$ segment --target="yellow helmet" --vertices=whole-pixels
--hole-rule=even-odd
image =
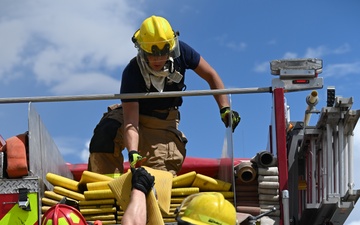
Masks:
[[[149,17],[142,22],[140,29],[136,31],[132,39],[138,49],[143,53],[158,56],[169,55],[167,56],[175,58],[180,55],[178,39],[178,33],[173,31],[172,27],[166,19],[162,17],[152,15],[154,16]]]
[[[206,225],[210,224],[217,225],[236,225],[236,212],[235,208],[232,203],[225,199],[221,193],[213,192],[203,192],[203,193],[192,195],[186,198],[181,205],[179,211],[181,211],[181,208],[186,207],[182,217],[177,216],[177,220],[179,225],[185,224],[188,225],[192,224],[197,225]]]

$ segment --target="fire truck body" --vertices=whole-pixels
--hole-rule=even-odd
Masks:
[[[200,159],[189,157],[185,160],[181,174],[191,171],[203,173],[232,183],[232,189],[234,193],[234,204],[239,211],[249,205],[242,205],[242,196],[237,193],[248,185],[256,183],[258,188],[251,193],[258,197],[256,204],[262,207],[260,214],[248,216],[248,224],[255,224],[256,220],[263,224],[268,224],[261,221],[262,217],[268,217],[276,224],[286,225],[293,224],[343,224],[351,213],[360,195],[359,190],[354,190],[353,151],[353,131],[360,115],[360,110],[352,110],[353,98],[335,97],[335,87],[327,87],[327,106],[317,111],[317,94],[314,90],[323,88],[323,79],[318,76],[322,69],[322,61],[318,59],[296,59],[292,60],[275,60],[270,63],[272,74],[279,77],[274,78],[271,87],[252,89],[227,89],[215,91],[169,93],[173,96],[188,95],[197,95],[226,93],[233,94],[267,92],[271,93],[273,97],[272,118],[270,126],[264,128],[269,130],[270,148],[251,159],[244,159],[234,158],[232,146],[232,132],[228,132],[228,142],[219,159],[204,158]],[[41,201],[45,190],[52,190],[53,186],[46,180],[46,174],[50,172],[75,180],[80,179],[81,174],[86,168],[86,164],[71,165],[64,161],[56,145],[43,124],[32,102],[41,101],[56,101],[60,98],[4,99],[0,103],[29,102],[28,118],[29,138],[29,176],[17,179],[8,179],[2,173],[0,179],[0,225],[7,224],[39,224],[41,219]],[[259,171],[263,166],[262,160],[266,160],[270,156],[270,165],[276,168],[278,175],[278,186],[275,194],[270,197],[276,201],[265,201],[261,191],[260,180],[264,178]],[[286,92],[312,90],[311,94],[306,96],[307,108],[304,112],[304,120],[290,121],[290,111],[286,101]],[[315,125],[309,125],[309,119],[310,115],[318,115],[319,119]],[[0,154],[0,167],[3,172],[6,166],[4,154]],[[244,167],[245,162],[257,163],[256,167]],[[273,213],[272,208],[276,209],[279,214]]]

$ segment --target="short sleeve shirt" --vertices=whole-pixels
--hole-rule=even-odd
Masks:
[[[169,91],[179,91],[183,90],[184,86],[185,78],[185,73],[188,68],[193,70],[198,66],[200,59],[200,54],[191,47],[185,43],[179,40],[180,50],[180,56],[174,59],[174,68],[184,76],[179,84],[168,80],[165,81],[164,92]],[[156,88],[151,85],[150,90],[147,88],[139,67],[137,63],[136,57],[134,57],[126,67],[123,72],[122,77],[120,92],[121,94],[130,93],[139,93],[158,92]],[[180,106],[182,103],[182,97],[170,97],[168,98],[154,98],[132,99],[122,99],[121,102],[139,102],[139,112],[147,112],[158,109],[158,110],[165,109],[175,106]]]

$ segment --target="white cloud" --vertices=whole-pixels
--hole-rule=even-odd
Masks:
[[[89,146],[90,140],[86,140],[83,149],[79,149],[78,146],[80,146],[82,142],[84,141],[78,138],[70,137],[62,136],[64,137],[55,137],[54,140],[65,161],[69,162],[70,163],[86,163],[88,162],[89,150]]]
[[[349,225],[360,225],[360,221],[353,221],[349,223],[347,224]]]
[[[0,48],[0,80],[5,81],[11,79],[16,79],[20,76],[28,75],[29,71],[33,72],[37,81],[48,86],[56,94],[67,93],[76,93],[80,91],[97,92],[98,86],[106,87],[109,83],[115,79],[101,71],[116,71],[120,66],[124,65],[135,55],[136,51],[131,42],[131,37],[141,21],[142,13],[135,8],[131,8],[126,2],[113,0],[105,1],[96,0],[92,1],[81,0],[76,2],[67,0],[57,2],[42,0],[21,2],[17,1],[1,1],[0,6],[0,31],[1,35]],[[83,79],[85,74],[97,74],[96,78],[102,78],[97,80],[97,86],[91,82],[85,82],[80,89],[77,85],[71,85],[73,81]],[[83,87],[88,83],[89,87]]]
[[[81,141],[77,138],[66,136],[58,137],[60,136],[56,137],[53,137],[55,143],[64,159],[66,158],[70,158],[75,162],[79,161],[81,155],[79,150],[75,147],[73,146],[78,146],[78,143]],[[72,157],[67,157],[70,156]],[[74,162],[69,162],[72,163]]]
[[[245,42],[238,42],[227,40],[229,39],[229,35],[225,34],[220,35],[222,36],[218,36],[214,39],[217,41],[218,41],[221,46],[224,46],[232,50],[237,51],[242,51],[246,49],[247,45]]]
[[[349,44],[346,43],[334,49],[329,49],[328,47],[324,46],[319,46],[316,48],[307,48],[304,58],[320,58],[326,55],[337,54],[343,54],[349,52],[351,49]]]
[[[324,46],[320,46],[316,48],[307,48],[306,52],[304,56],[304,58],[321,58],[323,56],[328,54],[329,52],[329,50]]]
[[[270,63],[268,62],[262,62],[264,63],[259,63],[255,65],[254,71],[257,72],[261,73],[264,72],[265,72],[269,70]]]
[[[283,57],[284,59],[297,58],[298,57],[296,53],[290,52],[286,52]]]
[[[349,63],[335,64],[331,64],[324,68],[324,77],[341,77],[352,74],[353,75],[359,74],[360,72],[360,61],[356,61],[358,62]]]
[[[58,83],[52,87],[51,91],[56,94],[66,93],[77,94],[85,93],[94,94],[108,94],[119,93],[120,89],[120,81],[113,78],[104,74],[96,73],[85,73],[81,74],[74,74],[63,81]]]
[[[11,69],[12,65],[18,63],[20,58],[18,56],[17,50],[22,48],[23,43],[21,40],[25,34],[25,33],[20,27],[18,22],[10,21],[6,24],[0,23],[1,37],[1,43],[0,41],[1,47],[0,60],[2,67],[1,65],[0,72],[0,78],[2,78],[3,74],[7,71]],[[9,32],[11,29],[14,37],[10,36]],[[6,45],[4,44],[7,43]]]
[[[226,44],[226,48],[227,47],[236,51],[241,51],[245,50],[245,49],[247,46],[247,44],[243,42],[238,42],[240,43],[234,42],[229,42]]]
[[[343,54],[348,52],[351,51],[350,45],[346,43],[345,44],[337,48],[332,51],[334,54]]]

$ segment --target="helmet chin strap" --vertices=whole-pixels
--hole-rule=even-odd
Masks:
[[[150,68],[147,61],[142,57],[138,54],[136,59],[143,77],[145,81],[147,88],[150,89],[151,85],[151,84],[160,92],[162,92],[164,87],[165,82],[165,78],[168,78],[173,81],[177,83],[179,83],[181,80],[183,76],[179,72],[175,70],[174,66],[174,62],[172,58],[170,57],[161,71],[156,71]]]

